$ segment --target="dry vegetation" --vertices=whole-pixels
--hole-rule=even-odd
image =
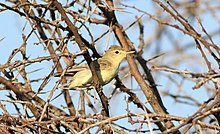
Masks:
[[[119,1],[105,0],[78,0],[74,1],[70,0],[63,1],[51,0],[9,0],[0,3],[0,14],[8,13],[18,15],[22,29],[20,35],[22,42],[9,46],[14,49],[9,53],[5,53],[4,36],[0,38],[1,55],[8,56],[0,66],[0,87],[1,91],[0,106],[0,131],[4,133],[85,133],[180,133],[216,133],[220,130],[219,77],[220,59],[219,36],[220,8],[217,0],[161,0],[143,1],[142,6],[140,1],[124,0]],[[120,44],[126,51],[135,50],[135,56],[127,56],[120,69],[120,74],[108,86],[100,87],[97,78],[92,61],[100,57],[106,48],[112,44]],[[68,82],[68,78],[63,75],[72,66],[81,62],[88,63],[93,73],[94,86],[95,90],[88,91],[64,91],[60,87]],[[62,74],[57,79],[53,76],[58,72]]]

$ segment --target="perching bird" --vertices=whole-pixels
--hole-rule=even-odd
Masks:
[[[108,84],[118,73],[119,69],[119,66],[122,61],[126,56],[127,54],[131,54],[135,52],[133,51],[127,52],[120,47],[121,46],[114,45],[110,47],[102,57],[94,61],[95,68],[98,76],[99,82],[99,84],[103,86],[104,85]],[[74,76],[72,78],[69,84],[69,89],[78,89],[87,87],[92,85],[93,80],[91,71],[90,70],[88,65],[87,64],[83,66],[79,66],[72,68],[74,69],[69,70],[69,72],[76,72]]]

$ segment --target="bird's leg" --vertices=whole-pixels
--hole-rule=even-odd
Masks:
[[[90,85],[91,86],[87,87],[87,91],[86,89],[87,94],[91,96],[93,99],[94,97],[94,103],[96,103],[96,98],[97,100],[96,95],[96,91],[94,86]],[[94,95],[91,94],[91,90],[93,89],[94,93]]]

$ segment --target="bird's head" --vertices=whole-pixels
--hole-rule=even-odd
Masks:
[[[126,52],[122,47],[115,45],[114,45],[110,47],[103,56],[103,58],[107,59],[114,63],[118,63],[117,64],[121,62],[126,56],[127,54],[131,54],[135,52],[133,51]]]

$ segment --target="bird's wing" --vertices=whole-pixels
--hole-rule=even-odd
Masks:
[[[87,64],[83,64],[79,66],[74,66],[72,67],[68,70],[66,71],[70,73],[75,73],[89,68]]]
[[[69,77],[70,77],[74,76],[77,72],[85,70],[89,68],[87,64],[83,64],[79,66],[74,66],[67,70],[65,74],[63,75]],[[60,77],[61,73],[57,73],[56,72],[55,77]]]
[[[98,60],[98,61],[97,60],[95,64],[96,70],[110,69],[111,69],[111,65],[112,63],[105,59],[101,58],[99,59]],[[96,63],[98,62],[98,64]]]
[[[98,58],[100,59],[94,61],[94,64],[97,72],[98,71],[105,69],[111,69],[111,62],[110,62],[107,60],[102,58]],[[87,64],[83,64],[79,66],[74,66],[72,67],[68,70],[67,71],[64,76],[70,77],[73,76],[78,72],[83,71],[89,69],[89,66]],[[60,74],[56,74],[55,76],[58,77],[56,76],[60,76]]]

